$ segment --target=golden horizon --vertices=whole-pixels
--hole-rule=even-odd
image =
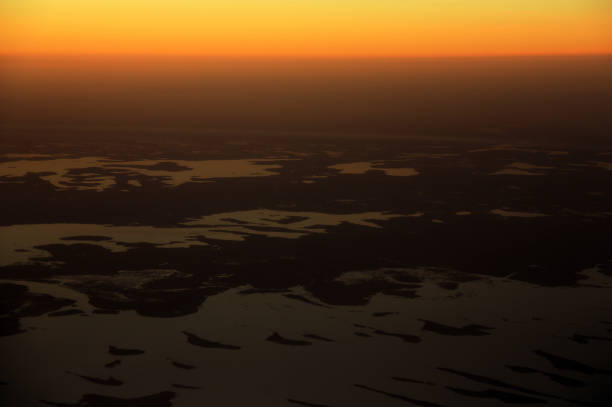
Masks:
[[[446,56],[612,54],[612,3],[602,0],[541,0],[537,2],[525,0],[442,0],[436,1],[394,0],[334,1],[315,0],[287,2],[283,0],[238,0],[231,2],[220,0],[103,0],[5,0],[0,8],[0,36],[4,39],[0,45],[0,54],[79,54],[241,56],[395,57]]]
[[[558,52],[542,53],[491,53],[433,54],[299,54],[229,54],[181,53],[144,53],[128,52],[120,53],[116,52],[94,53],[37,53],[33,52],[21,53],[6,53],[0,52],[0,57],[49,57],[68,58],[91,57],[143,58],[156,57],[181,58],[225,58],[230,59],[234,58],[275,59],[398,59],[459,58],[502,58],[547,57],[577,57],[586,56],[601,57],[612,56],[612,51],[592,52],[568,52],[562,53]]]

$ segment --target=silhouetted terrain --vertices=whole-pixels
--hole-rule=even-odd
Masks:
[[[4,115],[0,154],[0,355],[0,399],[4,405],[102,406],[287,405],[322,406],[480,406],[518,404],[607,406],[612,395],[612,280],[612,147],[609,142],[611,94],[607,58],[552,59],[458,60],[451,68],[439,61],[370,61],[355,67],[346,61],[249,62],[229,70],[226,60],[202,65],[104,61],[94,67],[48,61],[44,73],[26,61],[4,64],[6,93],[0,95]]]

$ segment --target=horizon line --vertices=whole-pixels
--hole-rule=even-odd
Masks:
[[[612,56],[612,50],[603,52],[536,52],[514,53],[446,53],[418,54],[297,54],[262,54],[258,53],[248,54],[216,54],[194,53],[165,53],[143,52],[102,52],[98,53],[88,52],[83,53],[69,52],[0,52],[0,58],[9,57],[63,57],[67,58],[74,57],[146,57],[181,58],[213,58],[242,59],[246,58],[261,59],[417,59],[440,58],[485,58],[538,57],[569,57],[592,56]]]

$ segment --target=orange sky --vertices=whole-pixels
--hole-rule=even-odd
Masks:
[[[146,54],[356,56],[472,55],[612,53],[612,1],[608,0],[1,0],[0,8],[0,54]]]

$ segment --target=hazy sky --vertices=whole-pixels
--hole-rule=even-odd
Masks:
[[[1,0],[0,5],[0,53],[133,53],[231,55],[409,55],[603,53],[612,53],[612,0],[606,0],[24,0]]]

